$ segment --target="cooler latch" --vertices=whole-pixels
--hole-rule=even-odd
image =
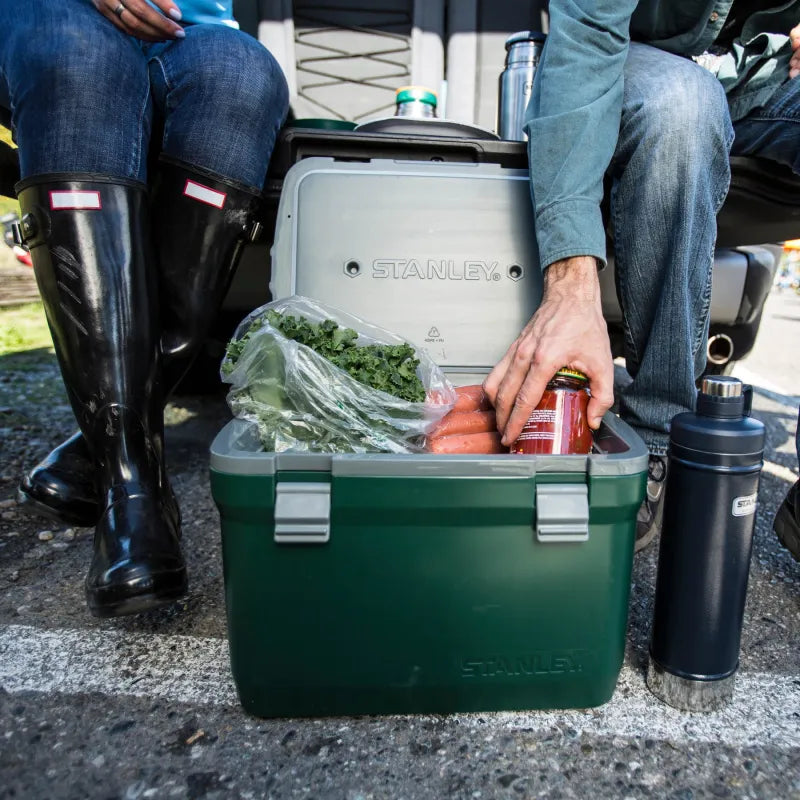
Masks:
[[[589,513],[588,488],[586,484],[536,484],[536,539],[541,542],[578,542],[587,541],[589,537]]]
[[[276,489],[274,537],[275,543],[302,544],[315,544],[328,542],[330,537],[330,503],[331,487],[330,483],[316,482],[278,482]]]

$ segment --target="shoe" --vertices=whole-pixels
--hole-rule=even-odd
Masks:
[[[108,617],[147,611],[184,597],[188,584],[175,520],[167,510],[171,495],[163,458],[163,417],[159,341],[160,328],[155,257],[151,253],[145,187],[137,182],[104,176],[57,174],[26,179],[19,185],[18,196],[22,212],[22,229],[31,252],[35,274],[67,394],[92,462],[98,509],[92,562],[85,582],[86,602],[95,616]]]
[[[227,181],[199,168],[162,156],[154,179],[151,203],[151,227],[159,264],[158,285],[161,320],[160,336],[163,396],[168,397],[183,376],[202,347],[210,327],[226,294],[245,245],[255,237],[262,206],[261,195],[242,185]],[[94,466],[82,435],[77,431],[23,476],[17,495],[18,502],[23,508],[70,524],[89,527],[97,522],[100,513]],[[174,518],[176,528],[180,530],[180,514],[177,501],[171,491],[166,494],[167,510]]]
[[[636,528],[636,535],[634,552],[638,552],[649,545],[660,531],[662,526],[664,497],[668,467],[668,462],[665,456],[650,455],[648,463],[648,473],[646,495],[644,500],[637,513]]]
[[[800,562],[800,479],[790,489],[776,514],[773,524],[773,528],[777,535],[780,542],[790,553],[795,561]]]
[[[98,520],[99,509],[93,462],[82,434],[78,431],[52,451],[29,472],[23,476],[17,491],[17,503],[23,509],[72,525],[83,527],[93,527]]]

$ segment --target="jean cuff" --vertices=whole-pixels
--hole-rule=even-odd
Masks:
[[[642,429],[632,425],[631,426],[643,441],[647,448],[650,455],[655,456],[666,457],[669,443],[669,436],[664,434],[659,434],[651,430]]]

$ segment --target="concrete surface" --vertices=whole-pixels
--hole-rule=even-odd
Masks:
[[[51,359],[28,361],[18,357],[0,360],[0,798],[340,798],[344,800],[438,798],[755,798],[800,798],[800,566],[781,548],[771,529],[772,516],[797,474],[794,434],[800,390],[797,356],[800,339],[800,296],[772,293],[755,352],[735,370],[756,386],[754,414],[768,425],[768,448],[761,486],[736,694],[730,707],[713,714],[686,714],[664,706],[646,691],[644,680],[657,558],[655,545],[635,557],[625,662],[614,698],[602,708],[586,711],[257,721],[240,711],[228,669],[218,517],[207,488],[208,443],[228,416],[222,398],[184,398],[169,409],[168,456],[184,517],[184,543],[192,585],[187,602],[166,611],[112,622],[93,619],[83,604],[82,580],[91,554],[91,530],[69,528],[21,514],[12,499],[19,474],[71,430],[72,420]]]

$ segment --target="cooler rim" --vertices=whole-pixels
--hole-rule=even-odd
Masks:
[[[337,476],[402,477],[406,476],[513,477],[528,477],[545,473],[584,473],[594,477],[632,475],[647,471],[648,451],[644,443],[631,427],[611,412],[606,412],[602,424],[614,437],[624,442],[628,449],[624,452],[581,455],[458,455],[370,453],[366,454],[280,453],[242,449],[235,444],[253,428],[253,423],[240,419],[234,419],[227,423],[213,440],[210,451],[210,468],[218,472],[239,475],[272,475],[279,471],[329,472]]]

